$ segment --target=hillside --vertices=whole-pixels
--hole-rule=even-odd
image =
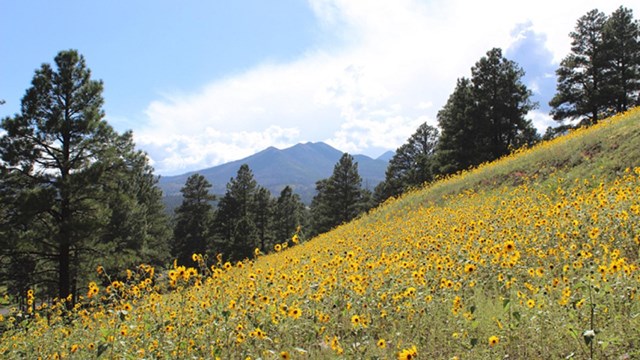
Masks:
[[[66,319],[59,318],[61,304],[38,310],[52,314],[27,320],[28,332],[15,325],[17,315],[4,323],[7,330],[0,340],[0,353],[7,358],[21,358],[25,353],[48,358],[73,353],[82,358],[99,355],[155,358],[370,359],[487,359],[590,358],[632,359],[640,356],[640,108],[601,123],[432,184],[390,201],[356,220],[302,244],[287,243],[276,246],[276,253],[233,264],[195,255],[198,270],[175,266],[166,273],[143,266],[112,283],[114,273],[98,276],[110,286],[92,284],[87,291],[87,304]]]
[[[257,182],[271,191],[273,196],[277,196],[284,187],[288,185],[292,187],[295,193],[299,194],[303,202],[309,204],[315,193],[315,181],[331,176],[334,167],[342,155],[342,152],[322,142],[298,144],[282,150],[272,147],[266,149],[246,158],[205,169],[180,175],[160,177],[159,186],[163,191],[169,207],[180,202],[181,196],[180,191],[189,176],[196,172],[204,176],[212,185],[211,192],[215,194],[224,194],[227,182],[235,176],[241,164],[248,164],[252,171]],[[354,155],[354,159],[358,164],[359,173],[363,180],[363,186],[373,189],[380,182],[384,179],[390,153],[385,153],[381,158],[375,159],[362,155]]]

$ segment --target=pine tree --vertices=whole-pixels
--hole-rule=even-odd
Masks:
[[[353,219],[363,211],[365,206],[364,202],[362,186],[362,180],[358,172],[358,165],[350,154],[345,153],[334,167],[333,174],[328,179],[322,180],[316,183],[317,194],[312,201],[312,227],[315,234],[327,231],[334,227]]]
[[[474,151],[480,146],[478,134],[480,124],[475,121],[474,112],[475,101],[471,81],[464,77],[457,80],[457,84],[455,89],[448,99],[444,107],[438,112],[437,116],[441,133],[436,153],[436,173],[443,174],[450,174],[465,169],[482,162],[479,152]]]
[[[640,89],[640,23],[633,19],[633,11],[621,6],[608,17],[603,28],[603,51],[605,60],[604,81],[603,90],[605,105],[607,109],[604,116],[612,115],[626,110],[640,103],[639,93]]]
[[[281,192],[275,203],[273,221],[274,236],[277,243],[281,243],[290,240],[300,227],[304,228],[306,224],[305,215],[305,209],[304,205],[301,201],[299,195],[294,193],[290,186],[286,186]]]
[[[503,57],[500,49],[494,47],[471,68],[472,76],[470,80],[463,78],[458,80],[456,88],[444,107],[438,114],[438,119],[442,132],[434,161],[437,174],[448,174],[485,162],[494,160],[522,146],[530,145],[540,139],[530,120],[524,117],[538,105],[530,101],[531,91],[521,82],[525,72],[514,62]]]
[[[594,124],[605,116],[606,112],[604,89],[606,61],[605,55],[603,33],[606,17],[603,13],[595,9],[590,11],[578,20],[575,30],[569,34],[572,39],[571,53],[562,60],[556,72],[558,79],[557,92],[549,104],[552,108],[551,114],[555,120],[562,121],[566,119],[580,119],[587,124]]]
[[[12,230],[0,232],[4,257],[33,265],[31,281],[40,282],[45,289],[47,284],[56,284],[49,292],[61,298],[74,297],[86,276],[90,261],[106,260],[116,254],[132,260],[152,254],[151,247],[166,247],[166,218],[162,217],[156,181],[147,162],[145,154],[135,151],[131,133],[118,134],[104,121],[102,90],[102,82],[93,80],[83,57],[74,50],[60,52],[55,58],[55,68],[45,63],[35,73],[32,83],[22,100],[21,113],[2,120],[2,128],[7,132],[0,138],[1,174],[0,197],[9,211],[3,221]],[[118,228],[116,224],[126,218],[130,221]],[[138,218],[128,219],[129,214],[135,214]],[[152,235],[160,235],[155,244]]]
[[[529,145],[537,140],[531,121],[525,118],[529,111],[538,106],[530,100],[532,93],[522,82],[524,71],[514,62],[503,58],[500,48],[494,48],[487,52],[486,56],[481,58],[472,69],[472,76],[471,80],[474,97],[474,104],[473,115],[479,123],[477,136],[482,140],[476,143],[476,151],[480,152],[480,161],[491,161],[509,153],[514,149],[525,145]]]
[[[424,122],[407,141],[407,142],[398,148],[390,161],[385,174],[385,180],[376,187],[375,201],[379,203],[392,196],[396,196],[410,188],[419,186],[428,181],[433,180],[433,157],[437,145],[438,137],[438,130]]]
[[[274,217],[274,201],[269,190],[259,185],[254,197],[253,211],[254,213],[254,223],[256,227],[258,242],[260,250],[264,253],[268,252],[268,248],[274,243],[273,227],[272,225]]]
[[[224,196],[220,201],[218,205],[218,210],[216,218],[216,226],[219,236],[220,247],[228,260],[240,260],[251,257],[255,248],[258,246],[258,230],[256,227],[253,208],[256,191],[258,186],[248,165],[244,163],[239,169],[235,178],[232,178],[227,185],[227,190]]]
[[[329,178],[316,181],[316,193],[312,200],[310,207],[311,236],[327,232],[337,225],[335,220],[335,216],[329,200],[328,191]]]
[[[212,186],[201,174],[193,174],[187,180],[184,186],[181,190],[183,200],[180,206],[175,209],[175,223],[173,241],[173,248],[172,252],[179,264],[194,266],[192,258],[192,254],[206,254],[208,250],[212,247],[213,236],[212,235],[214,214],[211,202],[215,200],[215,196],[208,193]]]
[[[97,243],[93,245],[92,254],[83,260],[85,273],[91,273],[99,264],[112,274],[116,274],[141,263],[147,263],[157,266],[164,266],[170,258],[169,240],[171,236],[171,231],[162,200],[162,192],[157,186],[158,179],[143,152],[135,150],[132,132],[127,132],[111,145],[123,152],[120,164],[113,166],[104,172],[105,186],[103,190],[107,197],[105,201],[109,210],[109,220]],[[99,248],[101,256],[94,256]]]

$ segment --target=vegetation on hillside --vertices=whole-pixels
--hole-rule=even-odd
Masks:
[[[207,180],[196,173],[182,187],[183,199],[171,224],[163,212],[157,181],[144,153],[136,151],[130,131],[119,135],[103,120],[102,82],[93,80],[82,56],[73,50],[60,52],[52,65],[42,64],[23,100],[21,113],[2,120],[0,151],[0,287],[19,301],[8,315],[0,315],[0,355],[9,358],[37,357],[54,359],[71,357],[148,358],[386,358],[415,359],[423,355],[439,358],[541,358],[632,358],[640,356],[640,163],[640,107],[603,120],[604,116],[635,106],[640,100],[640,25],[623,6],[609,17],[595,10],[578,19],[571,52],[558,69],[558,93],[551,103],[556,120],[575,119],[590,129],[564,125],[544,135],[550,141],[542,143],[525,115],[536,106],[529,100],[531,93],[521,82],[523,71],[493,48],[473,66],[471,79],[462,78],[438,116],[440,131],[424,124],[399,148],[375,194],[363,189],[357,162],[345,153],[329,178],[317,181],[317,194],[308,213],[293,190],[287,186],[277,199],[256,182],[248,165],[242,165],[215,207]],[[322,234],[303,244],[304,234]],[[373,201],[383,204],[371,211]]]
[[[43,64],[35,73],[32,83],[22,100],[21,114],[1,120],[3,134],[0,139],[0,282],[8,285],[10,293],[24,298],[28,288],[38,288],[42,297],[73,298],[88,279],[84,274],[96,266],[95,260],[100,259],[102,265],[112,270],[131,266],[142,261],[161,265],[169,259],[168,243],[169,229],[154,175],[145,154],[135,149],[132,132],[118,134],[104,119],[102,91],[102,82],[92,79],[83,57],[73,50],[60,52],[54,59],[55,65]]]
[[[275,245],[278,253],[235,263],[193,254],[199,268],[176,266],[162,274],[145,264],[129,272],[126,279],[114,280],[100,268],[79,305],[69,313],[62,302],[49,306],[30,305],[25,312],[15,312],[3,319],[4,330],[0,351],[6,358],[18,358],[28,354],[45,358],[83,357],[212,358],[480,358],[514,357],[519,358],[636,358],[640,340],[640,168],[636,162],[640,157],[640,108],[625,114],[458,175],[443,179],[420,191],[414,191],[384,204],[372,213],[298,246]]]

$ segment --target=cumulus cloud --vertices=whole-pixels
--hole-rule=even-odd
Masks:
[[[469,76],[470,67],[492,47],[500,47],[523,63],[528,84],[543,102],[556,79],[549,75],[569,50],[569,34],[577,18],[595,7],[610,14],[614,7],[603,1],[589,0],[576,3],[545,0],[536,2],[439,0],[430,1],[408,0],[308,0],[325,35],[339,42],[321,41],[296,60],[284,63],[264,63],[240,74],[231,75],[187,94],[168,94],[147,106],[145,124],[135,130],[136,142],[150,154],[157,172],[167,175],[208,167],[247,156],[268,146],[285,147],[304,141],[324,141],[344,151],[375,155],[402,145],[421,123],[437,124],[436,115],[455,86],[456,77]],[[542,132],[551,121],[542,109],[531,115],[535,124]]]

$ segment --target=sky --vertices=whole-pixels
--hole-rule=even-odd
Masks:
[[[93,78],[103,80],[106,119],[119,133],[132,129],[137,147],[147,153],[157,174],[167,176],[193,171],[240,159],[271,146],[285,148],[301,142],[323,141],[342,151],[376,157],[403,144],[423,122],[437,127],[437,114],[455,87],[456,79],[470,76],[470,69],[490,48],[499,47],[508,59],[516,61],[526,72],[523,80],[541,106],[527,115],[540,132],[556,124],[548,115],[548,102],[555,92],[555,69],[570,50],[570,34],[578,18],[595,7],[608,15],[621,5],[633,10],[636,20],[640,13],[640,1],[615,2],[600,0],[555,1],[457,0],[137,0],[133,1],[39,0],[0,0],[0,100],[0,119],[20,112],[20,101],[41,63],[51,63],[60,50],[77,49],[85,58]]]

